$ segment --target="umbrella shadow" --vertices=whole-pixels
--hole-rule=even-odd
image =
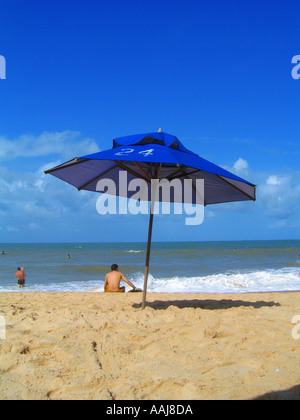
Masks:
[[[300,400],[300,385],[295,385],[295,386],[289,389],[281,391],[273,391],[257,397],[253,399],[256,400]]]
[[[180,309],[191,308],[195,309],[214,310],[227,309],[243,307],[251,307],[255,309],[259,309],[264,307],[268,307],[281,306],[280,303],[272,301],[256,301],[252,302],[243,300],[234,300],[226,299],[218,300],[208,299],[202,300],[195,299],[191,300],[176,300],[164,301],[158,300],[151,302],[147,302],[146,306],[151,308],[155,310],[165,310],[172,306],[178,307]],[[140,308],[141,304],[134,303],[136,304],[131,305],[135,308]]]

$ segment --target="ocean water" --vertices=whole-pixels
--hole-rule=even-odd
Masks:
[[[152,247],[148,292],[193,293],[234,293],[300,290],[300,240],[291,241],[252,241],[230,242],[200,242],[154,243]],[[90,243],[74,244],[0,244],[0,293],[18,291],[14,275],[18,266],[24,266],[27,277],[26,291],[85,291],[96,292],[103,291],[105,275],[110,269],[111,264],[116,263],[127,278],[138,287],[143,288],[144,268],[146,253],[146,243],[111,243],[105,244]],[[4,249],[5,255],[1,254]],[[67,259],[68,253],[71,258]]]

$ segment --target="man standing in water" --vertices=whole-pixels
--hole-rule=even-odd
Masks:
[[[24,271],[24,267],[21,268],[19,266],[15,275],[18,281],[18,288],[24,288],[25,284],[25,281],[26,275]]]
[[[133,288],[135,292],[136,288],[118,269],[118,265],[114,263],[111,267],[111,272],[106,275],[104,287],[104,291],[107,293],[125,293],[125,287],[120,287],[120,284],[121,280],[125,281],[129,286]]]

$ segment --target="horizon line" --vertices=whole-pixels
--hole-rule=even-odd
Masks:
[[[52,241],[46,242],[40,242],[6,242],[0,243],[0,245],[23,245],[46,244],[44,245],[51,244],[135,244],[133,243],[140,244],[147,244],[147,241],[109,241],[105,242],[89,241],[79,241],[73,242],[75,241],[60,242],[62,241],[56,242]],[[284,241],[288,242],[289,241],[300,241],[300,237],[299,239],[249,239],[227,240],[187,240],[179,241],[181,240],[175,241],[153,241],[152,244],[159,243],[194,243],[217,242],[267,242]]]

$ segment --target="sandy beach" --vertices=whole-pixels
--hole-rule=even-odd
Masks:
[[[141,294],[131,293],[124,295],[106,295],[102,293],[20,293],[0,293],[0,316],[4,317],[6,324],[6,340],[0,339],[0,399],[37,400],[83,399],[88,400],[168,400],[231,399],[300,399],[300,341],[292,337],[292,318],[300,314],[300,293],[267,293],[223,295],[205,294],[148,294],[148,306],[143,312],[140,308]]]

